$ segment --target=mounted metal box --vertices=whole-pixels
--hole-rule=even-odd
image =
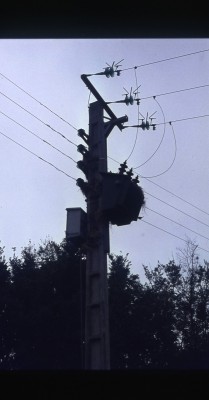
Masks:
[[[87,215],[85,211],[81,208],[77,207],[77,208],[66,208],[67,214],[66,233],[66,237],[73,241],[80,242],[84,241],[86,239],[87,235]]]
[[[129,176],[115,173],[102,173],[103,180],[102,187],[102,211],[103,215],[107,220],[113,224],[120,226],[129,224],[133,221],[138,219],[139,214],[140,210],[144,203],[144,195],[143,191],[140,186],[133,182]]]

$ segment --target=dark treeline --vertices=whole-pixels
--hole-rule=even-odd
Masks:
[[[131,273],[131,264],[127,255],[109,255],[109,301],[111,369],[209,369],[209,264],[206,260],[201,266],[196,252],[196,245],[189,240],[186,246],[179,255],[178,263],[171,259],[165,266],[160,263],[152,268],[144,266],[146,281],[142,283],[139,276]],[[21,257],[14,254],[7,262],[4,256],[4,249],[0,247],[0,370],[83,370],[84,350],[85,292],[85,257],[80,250],[64,240],[61,245],[49,240],[42,243],[37,250],[31,243],[22,250]]]

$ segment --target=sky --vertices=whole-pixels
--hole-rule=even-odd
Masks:
[[[74,179],[85,178],[81,170],[77,168],[76,162],[82,158],[77,149],[78,144],[83,144],[77,133],[77,129],[83,129],[88,133],[89,103],[96,101],[81,79],[81,75],[102,72],[107,65],[121,60],[121,74],[108,79],[104,76],[90,76],[90,80],[106,102],[124,99],[125,90],[134,90],[138,87],[140,103],[131,105],[114,103],[109,105],[117,117],[128,115],[128,122],[123,125],[137,125],[141,116],[155,114],[156,131],[130,127],[120,131],[116,126],[108,138],[108,171],[118,172],[119,164],[127,160],[128,168],[134,168],[134,174],[140,176],[140,184],[145,193],[146,207],[140,214],[144,218],[121,227],[114,225],[110,226],[110,252],[116,254],[127,255],[132,264],[131,271],[143,277],[143,264],[155,267],[158,261],[165,263],[176,257],[177,249],[185,246],[188,237],[199,245],[198,252],[201,260],[209,260],[209,209],[208,205],[209,191],[208,172],[209,124],[209,38],[180,39],[170,38],[74,39],[25,39],[0,39],[0,180],[1,184],[0,207],[0,245],[5,247],[5,255],[7,259],[12,255],[15,246],[17,256],[30,241],[37,247],[46,237],[59,243],[65,238],[67,207],[80,207],[86,210],[86,201]],[[8,137],[20,144],[14,143]]]

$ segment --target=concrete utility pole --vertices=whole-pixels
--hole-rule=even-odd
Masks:
[[[88,226],[86,281],[86,310],[85,333],[85,369],[96,370],[105,370],[110,369],[109,333],[108,294],[107,271],[107,254],[109,251],[109,222],[106,222],[102,216],[101,203],[101,192],[102,178],[101,173],[107,172],[107,137],[116,124],[122,131],[122,123],[128,120],[127,115],[118,119],[104,101],[88,79],[86,75],[82,75],[81,78],[94,95],[98,101],[90,104],[89,111],[89,125],[87,165],[88,192],[87,195],[87,228]],[[110,120],[105,123],[103,114],[104,110],[109,114]]]
[[[87,255],[86,286],[86,313],[85,336],[86,347],[85,360],[86,369],[110,369],[109,348],[109,330],[107,280],[107,254],[109,251],[109,224],[103,222],[100,213],[100,197],[96,190],[101,180],[100,172],[107,172],[107,158],[106,139],[104,134],[103,109],[99,102],[90,104],[89,115],[89,151],[93,159],[97,163],[90,170],[88,182],[94,193],[90,192],[87,198],[87,209],[88,237],[91,241],[93,237],[95,241],[92,246],[88,248]]]

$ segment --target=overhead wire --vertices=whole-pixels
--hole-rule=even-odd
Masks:
[[[56,113],[44,104],[38,100],[28,92],[26,91],[18,85],[13,81],[0,72],[0,75],[3,77],[19,89],[26,94],[31,98],[37,102],[42,106],[55,115],[70,126],[74,129],[77,130],[74,126],[62,117]]]
[[[188,242],[184,239],[183,239],[176,235],[171,233],[172,232],[168,232],[168,231],[161,228],[149,222],[144,220],[145,219],[141,219],[141,221],[158,229],[166,233],[179,239],[187,243]],[[200,247],[199,245],[198,247],[199,249],[204,251],[208,253],[209,253],[209,251],[205,249]]]
[[[147,194],[155,198],[173,208],[178,211],[195,220],[209,227],[208,225],[186,213],[179,209],[156,197],[145,191],[143,191]],[[208,238],[204,236],[177,222],[172,220],[169,218],[153,210],[152,210],[146,206],[146,209],[148,209],[156,213],[173,222],[174,222],[179,225],[206,239],[209,240]],[[204,213],[209,214],[207,213],[203,210],[189,202],[185,200],[171,192],[161,186],[157,184],[156,185],[160,187],[164,190],[175,196],[181,200],[184,201],[192,206],[196,208]],[[154,225],[144,220],[144,217],[141,221],[151,225],[165,232],[186,242],[187,241],[177,236]],[[111,157],[107,157],[118,164],[120,164],[118,161]],[[199,247],[200,249],[205,251],[208,252],[208,251],[204,249]],[[144,178],[146,179],[149,181],[149,179],[148,178]],[[156,183],[151,181],[150,182],[152,182],[154,184]]]
[[[75,163],[77,162],[70,156],[63,152],[55,146],[53,145],[49,142],[42,138],[38,135],[21,124],[6,114],[0,110],[0,113],[4,115],[4,116],[12,121],[30,133],[36,137],[40,140],[47,144],[63,155],[70,159]]]
[[[175,134],[173,127],[171,123],[170,121],[170,123],[172,130],[173,135],[175,144],[175,148],[173,160],[172,161],[168,168],[162,172],[156,175],[150,176],[143,176],[139,174],[140,177],[145,178],[154,178],[162,175],[169,171],[173,165],[175,161],[177,152],[177,146]],[[132,168],[135,169],[140,168],[138,167],[134,167],[136,168]]]
[[[165,124],[177,122],[180,122],[188,120],[196,119],[200,118],[209,117],[209,114],[204,114],[206,115],[196,116],[190,117],[179,119],[174,120],[165,122]],[[162,123],[157,123],[154,125],[160,125],[164,124],[164,122]]]
[[[139,127],[137,127],[135,139],[133,147],[127,159],[125,160],[127,161],[129,160],[134,151],[136,144],[138,136],[138,133]],[[138,88],[138,81],[137,77],[136,70],[134,70],[135,76],[136,88]],[[138,116],[137,125],[139,121],[139,102],[137,105],[138,112]]]
[[[109,159],[110,159],[120,165],[120,162],[109,156],[106,157]]]
[[[151,65],[164,62],[170,61],[176,59],[185,57],[195,55],[200,53],[207,52],[209,51],[209,49],[203,49],[205,50],[201,50],[194,52],[188,53],[176,56],[167,58],[165,59],[157,60],[155,61],[142,64],[127,68],[123,69],[120,69],[121,72],[124,71],[130,70],[135,68],[135,69]]]
[[[147,178],[144,178],[148,181],[157,186],[163,190],[169,193],[177,198],[193,207],[202,212],[206,214],[207,215],[209,215],[209,213],[205,211],[188,201],[177,195],[169,190],[154,182]],[[113,161],[115,161],[114,159]]]
[[[160,185],[155,182],[151,181],[149,178],[143,177],[143,179],[145,179],[150,182],[156,186],[157,186],[163,190],[169,193],[177,198],[193,207],[198,210],[202,212],[207,215],[209,215],[209,213],[203,210],[197,206],[186,200],[167,189]],[[116,163],[120,165],[120,162],[109,156],[107,157]]]
[[[76,130],[78,129],[58,114],[56,113],[43,103],[37,99],[19,85],[9,78],[4,74],[0,72],[0,75],[15,86],[20,90],[26,94],[35,101],[66,123],[74,129]],[[164,59],[142,64],[136,66],[123,69],[119,71],[124,71],[132,69],[136,70],[138,68],[142,67],[172,60],[197,54],[209,51],[209,49],[204,49],[198,51],[172,57],[171,57]],[[181,90],[163,94],[158,94],[157,96],[169,94],[181,91],[194,89],[202,87],[209,86],[209,85],[202,85],[202,86],[191,88]],[[48,124],[45,124],[53,130]],[[29,111],[23,108],[23,109],[27,112]],[[70,142],[74,145],[75,143]],[[35,117],[32,113],[31,115]],[[59,132],[55,130],[58,134]],[[146,98],[150,98],[151,97],[146,97]],[[21,106],[16,103],[18,106]],[[39,121],[44,122],[40,120],[39,118]],[[4,95],[3,93],[0,94]]]
[[[209,225],[208,225],[192,216],[177,208],[168,203],[153,195],[149,193],[144,190],[144,194],[145,193],[154,198],[158,200],[180,212],[187,216],[204,225],[208,227],[209,227]],[[190,202],[189,202],[177,195],[163,187],[157,184],[154,184],[156,183],[151,181],[147,178],[144,178],[147,180],[164,190],[176,197],[188,204],[202,212],[208,215],[209,215],[209,213],[206,212],[200,208]],[[111,157],[107,157],[109,158],[113,161],[117,163],[117,164],[121,164],[118,161]],[[146,208],[148,208],[147,206]]]
[[[76,179],[62,170],[60,169],[50,162],[39,156],[35,153],[30,150],[18,142],[13,139],[2,132],[0,132],[1,135],[13,142],[19,146],[33,155],[42,161],[48,164],[60,172],[64,174],[68,177],[76,181]]]
[[[152,159],[155,154],[156,154],[160,147],[164,139],[165,135],[165,130],[166,126],[165,121],[165,115],[163,109],[160,104],[156,99],[154,95],[153,97],[154,99],[157,103],[160,108],[163,115],[164,123],[164,129],[162,137],[160,141],[160,142],[155,150],[149,158],[144,162],[137,167],[133,168],[135,169],[139,168],[144,165]]]
[[[77,145],[66,137],[65,135],[53,128],[48,124],[47,124],[39,118],[29,111],[19,104],[13,100],[8,96],[1,92],[0,93],[0,94],[8,99],[19,107],[32,116],[43,124],[49,128],[53,131],[59,134],[59,135],[70,143],[76,146],[77,148]]]
[[[194,87],[187,88],[173,91],[169,92],[162,93],[150,96],[145,97],[141,97],[140,100],[144,100],[153,98],[154,97],[166,96],[167,95],[178,93],[186,91],[198,89],[206,87],[209,87],[209,84],[204,84],[206,85],[202,85]]]
[[[189,228],[181,224],[176,221],[175,221],[168,217],[158,212],[157,211],[150,208],[146,206],[146,209],[151,211],[168,220],[188,230],[198,235],[199,236],[203,237],[205,239],[209,240],[209,238]]]
[[[60,172],[64,174],[72,179],[76,181],[76,179],[60,169],[53,164],[44,159],[22,145],[16,141],[12,139],[3,133],[1,131],[0,134],[2,135],[16,144],[35,156],[44,162],[45,162],[53,167]],[[150,210],[175,223],[191,231],[196,234],[205,238],[208,240],[209,240],[208,238],[188,228],[183,225],[179,224],[178,222],[174,221],[167,217],[155,211],[150,209]],[[205,225],[204,223],[189,215],[183,212],[183,213],[192,218]],[[178,237],[175,235],[171,234],[171,233],[166,231],[161,228],[158,228],[165,232],[173,236]],[[19,125],[23,127],[24,129],[29,130],[23,126],[16,121],[12,119],[15,122]],[[163,202],[176,209],[176,208],[163,201]],[[8,117],[6,114],[2,113],[3,114]],[[177,237],[182,240],[184,239]],[[201,250],[208,251],[204,249],[203,249]],[[163,200],[159,199],[157,199],[161,201]],[[179,210],[177,210],[181,212],[183,211]],[[117,161],[113,159],[113,160],[117,162]],[[151,224],[149,225],[153,225],[153,226],[155,225]],[[154,226],[157,228],[159,227]],[[29,131],[29,132],[33,133],[30,131]],[[157,198],[154,196],[153,196],[153,197]],[[147,221],[142,221],[145,222]]]
[[[173,206],[170,204],[151,194],[146,191],[143,192],[154,198],[165,204],[174,209],[180,212],[188,217],[189,217],[198,222],[208,227],[209,227],[209,225],[201,221],[194,217],[189,214],[188,214],[174,206]]]
[[[134,68],[135,70],[140,67],[167,61],[196,54],[203,52],[209,51],[209,49],[204,49],[206,50],[203,50],[186,54],[168,58],[168,59],[159,60],[149,63],[139,65],[131,68],[125,69],[123,69],[123,71]],[[33,96],[27,92],[17,84],[1,73],[0,74],[2,76],[13,84],[33,99],[53,113],[76,130],[76,128],[71,124],[55,113],[42,103]],[[209,86],[209,85],[201,85],[201,86],[183,89],[176,91],[164,93],[156,95],[156,96],[160,96],[164,95],[171,94],[188,90],[198,89],[204,87]],[[187,201],[178,196],[164,188],[160,187],[164,190],[165,190],[194,207],[207,214],[209,214],[202,210],[198,207]],[[48,127],[50,127],[53,131],[54,129],[47,124],[46,124],[31,113],[15,102],[7,96],[0,92],[0,93],[8,98],[20,107],[43,123]],[[202,116],[197,116],[189,118],[185,118],[180,120],[171,121],[173,122],[177,122],[184,121],[189,119],[206,117],[209,116],[209,115],[204,115]],[[55,130],[58,133],[63,137],[69,141],[69,139],[65,138],[61,133]],[[118,163],[120,163],[119,162],[110,157],[109,158]],[[142,98],[143,99],[150,98],[155,96],[148,96],[150,97]],[[77,146],[76,144],[71,141],[69,142],[73,144]],[[148,180],[148,177],[142,177],[144,178]],[[22,127],[26,130],[28,128]],[[163,122],[164,123],[162,124],[167,123],[169,122]],[[52,145],[47,142],[46,143],[50,145]],[[150,181],[154,184],[156,184],[154,182]],[[161,124],[157,124],[155,125],[159,125]],[[90,95],[89,98],[90,100]]]

